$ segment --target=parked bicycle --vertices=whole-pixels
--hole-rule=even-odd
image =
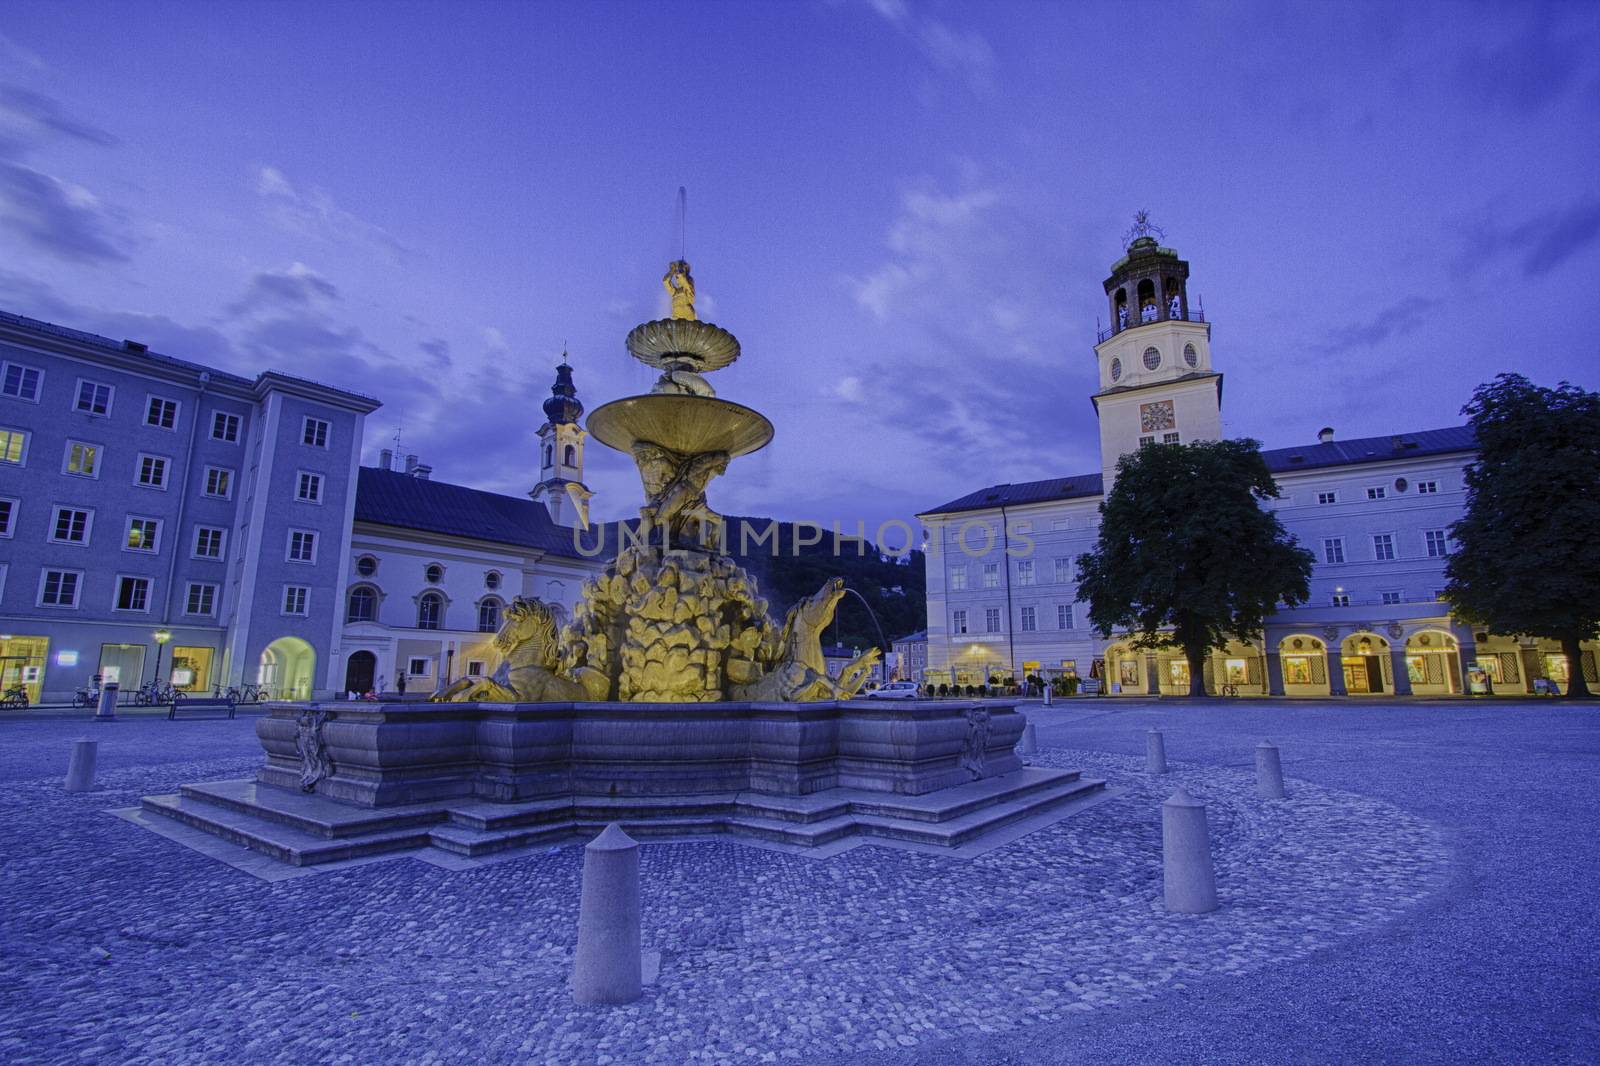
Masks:
[[[170,683],[150,682],[137,689],[133,696],[133,703],[138,706],[149,706],[162,705],[180,702],[186,697],[186,693],[174,688]]]
[[[5,690],[4,695],[0,697],[0,708],[23,710],[29,708],[30,702],[26,690],[21,686],[16,686]]]
[[[89,687],[83,687],[75,690],[73,698],[73,708],[94,708],[98,707],[101,692],[99,688]]]

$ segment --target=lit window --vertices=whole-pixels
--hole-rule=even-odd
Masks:
[[[304,502],[321,502],[322,475],[308,472],[299,472],[298,479],[296,498]]]
[[[949,586],[951,591],[965,591],[968,586],[967,580],[968,576],[966,567],[963,565],[952,568],[949,573]]]
[[[38,402],[42,380],[42,372],[35,368],[9,362],[5,364],[3,378],[0,378],[0,395],[32,402]]]
[[[1019,586],[1031,586],[1035,583],[1034,578],[1034,564],[1032,560],[1025,560],[1017,562],[1017,578]]]
[[[314,562],[315,556],[316,534],[310,531],[294,530],[290,532],[288,552],[288,561],[309,562]]]
[[[1438,482],[1429,480],[1416,483],[1416,492],[1419,494],[1438,494]]]
[[[146,611],[148,606],[150,583],[149,578],[124,576],[119,578],[116,609],[122,611]]]
[[[1332,564],[1345,563],[1344,547],[1342,538],[1326,538],[1324,544],[1325,562]]]
[[[209,616],[214,613],[217,589],[218,585],[207,583],[189,583],[187,587],[186,606],[186,614]]]
[[[179,404],[175,401],[151,395],[148,400],[145,423],[150,426],[166,429],[174,429],[177,421]]]
[[[114,389],[109,385],[80,380],[75,406],[75,410],[97,416],[104,416],[109,414]]]
[[[502,605],[498,599],[490,598],[480,603],[478,613],[478,631],[484,633],[492,633],[497,631],[500,625]]]
[[[954,633],[960,634],[964,634],[968,632],[968,615],[966,610],[958,610],[953,612],[952,621],[952,629]]]
[[[997,588],[999,585],[998,564],[986,563],[983,567],[984,588],[989,589]]]
[[[1386,498],[1387,490],[1385,486],[1376,486],[1366,488],[1366,496],[1368,500],[1380,500]]]
[[[1066,604],[1062,604],[1057,606],[1058,629],[1065,630],[1074,628],[1074,618],[1072,605]]]
[[[239,437],[240,420],[238,415],[222,412],[215,412],[214,415],[211,435],[213,439],[229,442],[237,442]]]
[[[1375,560],[1393,560],[1395,557],[1392,534],[1379,534],[1373,536],[1374,556]]]
[[[159,520],[147,518],[129,517],[125,544],[128,550],[147,552],[158,552],[158,540],[160,524]]]
[[[200,526],[196,530],[194,553],[197,558],[214,559],[218,560],[223,559],[225,534],[225,530],[221,528]]]
[[[304,615],[308,613],[309,588],[302,586],[292,586],[285,586],[283,613],[289,615]]]
[[[1440,558],[1449,555],[1446,530],[1429,530],[1425,532],[1426,553],[1429,558]]]
[[[1037,623],[1036,608],[1031,606],[1026,606],[1021,609],[1021,630],[1025,632],[1034,632],[1037,628]]]
[[[1337,491],[1331,491],[1327,492],[1318,492],[1318,501],[1319,505],[1325,505],[1336,504],[1338,501],[1338,495]]]
[[[10,498],[0,498],[0,537],[9,537],[13,535],[14,529],[14,523],[18,501]]]
[[[225,468],[207,467],[204,494],[208,496],[227,499],[231,497],[232,480],[231,479],[232,471]]]
[[[98,477],[99,447],[81,442],[68,442],[65,473],[87,477]]]
[[[303,429],[303,443],[309,446],[320,447],[327,447],[329,432],[329,423],[323,420],[309,417],[304,418]]]
[[[168,460],[163,457],[140,454],[137,478],[137,484],[147,487],[160,488],[166,488]]]
[[[442,597],[435,593],[427,593],[422,596],[419,601],[417,628],[427,630],[436,630],[441,628],[443,612],[443,602]]]
[[[43,575],[40,597],[40,604],[44,606],[63,607],[77,607],[81,575],[76,571],[46,570]]]
[[[985,631],[991,633],[997,633],[1001,631],[1000,620],[1000,612],[999,608],[985,608]]]
[[[377,601],[377,596],[370,587],[360,586],[351,591],[348,601],[347,622],[366,622],[375,620]]]
[[[1384,591],[1380,593],[1381,603],[1385,605],[1394,605],[1402,602],[1402,593],[1399,591]]]
[[[27,434],[22,430],[0,429],[0,463],[21,465],[23,462],[26,450]]]
[[[55,519],[51,540],[56,542],[82,544],[87,543],[90,520],[90,511],[58,506],[55,513]]]

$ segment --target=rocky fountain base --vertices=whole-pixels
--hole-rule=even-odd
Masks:
[[[616,821],[632,836],[690,836],[723,833],[813,849],[859,838],[955,850],[1023,821],[1053,822],[1104,787],[1074,771],[1025,767],[1013,750],[1025,724],[1022,713],[1002,702],[856,700],[808,703],[330,703],[313,706],[278,704],[256,725],[267,759],[255,779],[185,785],[178,794],[144,797],[142,808],[299,866],[429,847],[467,856],[589,836]]]

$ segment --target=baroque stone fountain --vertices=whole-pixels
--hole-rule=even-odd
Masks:
[[[1024,766],[1014,749],[1026,722],[1009,701],[881,701],[852,699],[877,663],[877,649],[855,658],[836,679],[828,676],[819,641],[845,590],[837,577],[774,623],[755,581],[727,553],[725,524],[706,502],[706,486],[735,459],[768,444],[773,425],[754,409],[717,397],[705,376],[740,357],[734,335],[696,317],[690,264],[679,259],[662,280],[672,298],[672,317],[639,325],[626,336],[629,353],[662,373],[650,393],[612,401],[591,414],[587,428],[600,443],[633,455],[646,494],[637,525],[622,524],[623,544],[601,574],[585,584],[570,622],[560,627],[553,607],[527,597],[512,602],[494,642],[503,659],[492,678],[466,678],[425,702],[277,703],[256,726],[266,759],[254,779],[190,784],[175,794],[144,797],[135,820],[191,844],[195,828],[300,866],[387,852],[433,849],[468,857],[590,834],[615,821],[633,835],[677,836],[717,833],[830,851],[864,839],[969,853],[1093,802],[1103,785],[1071,771]]]

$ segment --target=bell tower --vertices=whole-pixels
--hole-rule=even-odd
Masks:
[[[588,528],[589,500],[593,493],[583,482],[583,448],[588,435],[579,422],[584,409],[577,399],[570,366],[565,351],[550,396],[542,405],[547,420],[538,431],[540,454],[540,482],[528,493],[535,501],[544,502],[555,524]]]
[[[1111,323],[1098,333],[1095,351],[1099,366],[1099,390],[1092,398],[1099,418],[1104,485],[1109,492],[1119,457],[1145,445],[1221,439],[1221,374],[1213,371],[1209,346],[1210,326],[1198,304],[1192,306],[1187,291],[1189,264],[1159,242],[1165,235],[1141,210],[1124,241],[1126,254],[1114,264],[1104,283]]]

